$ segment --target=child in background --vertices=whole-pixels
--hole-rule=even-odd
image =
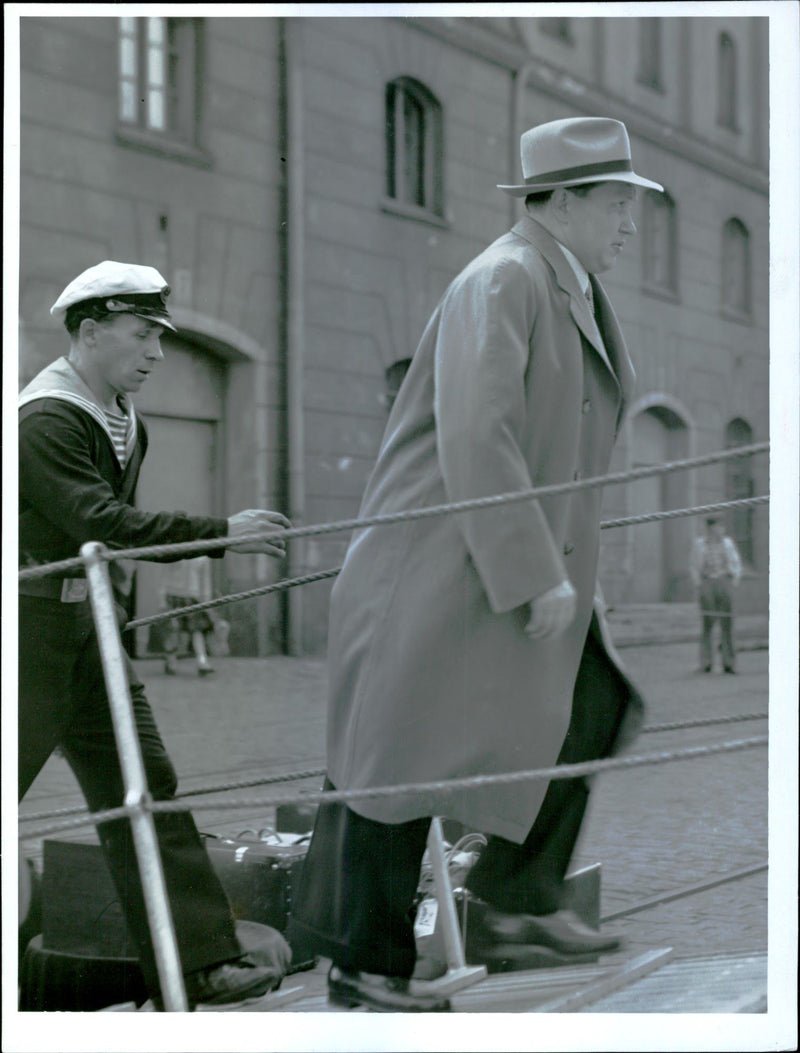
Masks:
[[[213,592],[210,559],[206,555],[166,565],[161,592],[163,609],[180,612],[181,608],[213,599]],[[175,660],[182,631],[190,636],[192,650],[196,660],[198,676],[205,677],[215,672],[208,655],[208,641],[215,629],[215,624],[208,610],[177,614],[171,621],[164,641],[165,659],[165,674],[176,675],[178,671]]]

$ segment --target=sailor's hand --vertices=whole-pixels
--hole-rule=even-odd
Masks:
[[[261,553],[282,559],[285,555],[285,540],[280,536],[282,531],[291,527],[290,521],[280,513],[267,510],[249,509],[238,513],[228,518],[228,537],[232,539],[252,534],[264,534],[263,538],[247,541],[230,547],[230,551],[241,553]]]
[[[531,616],[525,628],[525,632],[532,639],[542,639],[559,635],[569,626],[575,616],[577,596],[575,589],[567,579],[530,602]]]

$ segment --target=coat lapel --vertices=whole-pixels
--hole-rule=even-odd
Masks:
[[[590,279],[592,286],[598,324],[601,330],[608,359],[621,389],[624,405],[630,401],[635,383],[635,374],[619,324],[609,298],[596,276],[592,275]]]
[[[615,379],[622,385],[610,358],[604,341],[583,290],[579,286],[576,276],[555,238],[541,225],[526,215],[514,226],[513,231],[535,246],[541,253],[553,269],[558,285],[570,296],[570,313],[575,323],[585,338],[598,354]],[[605,314],[600,316],[602,325],[608,312],[613,313],[610,303],[603,292]],[[597,311],[599,282],[593,278],[592,284]],[[617,323],[609,329],[608,336],[621,337]]]

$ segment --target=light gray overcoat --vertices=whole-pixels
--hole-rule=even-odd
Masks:
[[[338,789],[391,785],[554,765],[569,724],[574,684],[593,608],[599,543],[600,489],[589,489],[564,496],[362,530],[354,535],[331,599],[329,645],[328,775]],[[368,516],[518,490],[607,473],[613,443],[633,380],[633,370],[612,308],[597,280],[592,283],[603,339],[576,277],[555,239],[527,215],[467,266],[450,285],[429,322],[391,412],[379,457],[365,493],[360,515]],[[407,796],[351,802],[351,808],[370,819],[392,823],[431,814],[445,815],[520,843],[527,835],[547,790],[546,780],[432,797]],[[524,632],[530,601],[568,577],[578,592],[577,614],[570,628],[559,638],[533,641]]]

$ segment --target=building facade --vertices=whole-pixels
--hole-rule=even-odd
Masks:
[[[518,180],[520,131],[544,121],[583,114],[618,117],[628,124],[637,169],[665,185],[665,195],[642,195],[637,220],[640,235],[603,280],[622,322],[639,382],[611,470],[654,464],[768,439],[769,329],[767,18],[236,18],[21,18],[20,382],[67,349],[47,310],[70,277],[104,257],[156,265],[169,278],[180,339],[165,339],[167,361],[136,400],[151,429],[152,443],[137,499],[141,506],[218,512],[261,506],[280,508],[299,526],[355,517],[392,400],[431,311],[455,273],[514,221],[521,207],[495,188]],[[688,552],[701,522],[687,518],[604,531],[600,575],[609,603],[656,603],[689,599]],[[768,463],[762,455],[607,488],[605,519],[768,492]],[[329,581],[231,607],[234,653],[322,652],[326,636]],[[286,567],[260,557],[229,555],[218,569],[217,589],[226,593],[341,564],[349,535],[337,532],[292,542]],[[765,505],[730,513],[727,523],[745,557],[741,607],[766,610],[768,517]],[[133,607],[138,615],[152,613],[157,581],[152,566],[137,564]]]

